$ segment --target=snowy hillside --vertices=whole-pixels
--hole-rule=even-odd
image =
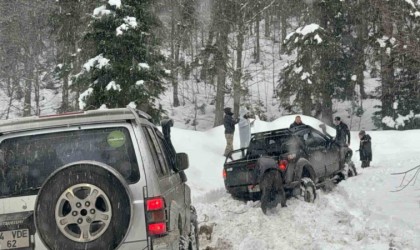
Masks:
[[[255,63],[252,53],[254,49],[255,37],[248,36],[245,43],[244,62],[244,72],[245,76],[244,85],[248,92],[245,97],[241,99],[241,105],[247,106],[252,111],[261,110],[268,121],[273,121],[287,113],[280,106],[280,101],[276,95],[276,91],[281,75],[281,70],[296,56],[283,54],[279,57],[279,44],[268,38],[261,38],[261,63]],[[190,78],[179,82],[179,98],[182,106],[177,107],[173,107],[173,88],[168,84],[168,88],[159,101],[170,117],[176,121],[175,127],[184,128],[202,131],[213,127],[215,113],[215,108],[214,101],[216,93],[215,87],[202,81],[196,82],[200,73],[200,67],[192,70]],[[350,115],[352,106],[351,101],[346,101],[342,102],[334,101],[333,106],[334,115],[344,117],[351,130],[358,130],[362,129],[371,130],[375,129],[372,119],[373,113],[377,110],[376,105],[380,105],[379,99],[366,99],[357,104],[363,107],[364,112],[361,117]],[[380,84],[380,80],[376,78],[371,78],[367,70],[364,74],[365,78],[365,91],[371,97],[376,96],[375,90]],[[225,96],[225,106],[233,107],[233,90],[232,78],[228,76],[227,83],[227,87],[228,92]],[[235,56],[232,52],[231,56]]]
[[[244,202],[232,199],[225,191],[222,176],[222,168],[224,161],[223,152],[225,144],[222,126],[204,132],[176,129],[172,133],[175,146],[179,152],[188,152],[190,159],[190,169],[187,170],[188,182],[192,189],[194,203],[198,210],[200,225],[214,225],[211,241],[201,237],[202,248],[208,246],[217,249],[239,249],[243,250],[282,249],[420,249],[420,180],[399,192],[390,192],[397,189],[403,177],[390,174],[408,170],[420,164],[420,148],[417,143],[420,138],[420,130],[402,131],[367,131],[373,137],[373,161],[370,168],[361,170],[357,152],[353,158],[360,175],[340,183],[333,191],[326,193],[318,190],[318,197],[313,205],[297,199],[288,199],[286,208],[278,208],[267,216],[262,213],[259,202]],[[252,132],[256,132],[287,127],[293,120],[295,116],[285,116],[270,123],[256,121]],[[302,119],[304,123],[317,127],[320,121],[303,115]],[[352,132],[351,148],[357,151],[359,142],[356,132]],[[239,136],[235,134],[235,148],[239,148]],[[334,129],[328,128],[329,134],[334,134]],[[407,175],[406,180],[411,179]]]

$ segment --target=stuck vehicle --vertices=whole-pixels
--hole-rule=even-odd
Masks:
[[[283,181],[283,186],[288,197],[302,195],[305,201],[309,202],[313,202],[316,197],[316,189],[332,183],[336,183],[348,177],[357,175],[356,169],[351,159],[353,151],[349,148],[343,148],[338,145],[330,135],[321,132],[307,125],[303,125],[288,129],[282,129],[252,134],[249,147],[236,150],[231,152],[226,159],[223,170],[224,183],[227,191],[234,197],[245,199],[258,199],[260,195],[259,183],[255,183],[256,163],[261,156],[270,157],[276,160],[282,175]]]
[[[151,122],[151,117],[142,111],[129,108],[98,110],[54,116],[24,118],[0,122],[0,249],[101,249],[198,249],[197,214],[191,203],[191,191],[187,184],[184,170],[188,168],[188,156],[184,153],[176,153],[169,138],[161,133]],[[164,131],[170,131],[170,123],[164,123]]]

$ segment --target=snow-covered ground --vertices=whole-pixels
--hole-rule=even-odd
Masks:
[[[420,130],[402,131],[367,131],[372,136],[373,152],[372,168],[361,169],[357,153],[354,158],[359,175],[341,183],[328,193],[318,190],[318,198],[313,205],[294,198],[288,200],[286,209],[279,207],[267,216],[262,213],[259,202],[244,202],[232,199],[230,195],[225,192],[222,175],[222,168],[224,161],[223,153],[225,142],[222,126],[205,131],[193,131],[174,128],[172,133],[175,146],[179,152],[188,152],[190,159],[190,169],[187,170],[188,182],[192,189],[194,202],[199,214],[200,225],[214,225],[211,241],[201,237],[201,245],[203,249],[208,246],[217,249],[241,249],[245,250],[280,249],[420,249],[420,179],[414,184],[399,192],[393,192],[400,184],[402,176],[390,174],[408,170],[420,164],[420,148],[418,144],[420,137]],[[285,116],[269,123],[257,121],[252,131],[256,132],[286,127],[293,121],[294,116]],[[304,116],[302,118],[304,123],[317,127],[320,122],[313,118]],[[354,151],[358,148],[359,141],[356,132],[352,132],[351,147]],[[239,148],[239,136],[235,133],[234,147]],[[329,127],[328,132],[334,136],[334,130]]]

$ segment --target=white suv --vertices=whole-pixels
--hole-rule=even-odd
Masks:
[[[99,110],[45,117],[34,117],[3,121],[0,125],[0,249],[101,249],[198,249],[197,216],[191,202],[190,188],[185,184],[186,178],[184,171],[188,166],[188,156],[184,153],[176,153],[170,140],[170,128],[172,124],[170,120],[163,124],[164,135],[150,122],[150,116],[140,111],[128,108],[120,109]]]

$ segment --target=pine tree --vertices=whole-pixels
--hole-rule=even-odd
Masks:
[[[88,89],[80,95],[80,108],[98,108],[104,105],[109,108],[134,106],[148,113],[157,121],[163,111],[161,107],[156,105],[156,101],[164,89],[162,79],[167,75],[163,65],[164,58],[160,52],[159,41],[153,34],[159,23],[151,8],[152,0],[127,0],[123,1],[117,0],[109,0],[107,4],[94,9],[94,19],[90,25],[91,29],[85,37],[85,46],[93,47],[96,57],[90,59],[84,64],[82,73],[76,79]]]

